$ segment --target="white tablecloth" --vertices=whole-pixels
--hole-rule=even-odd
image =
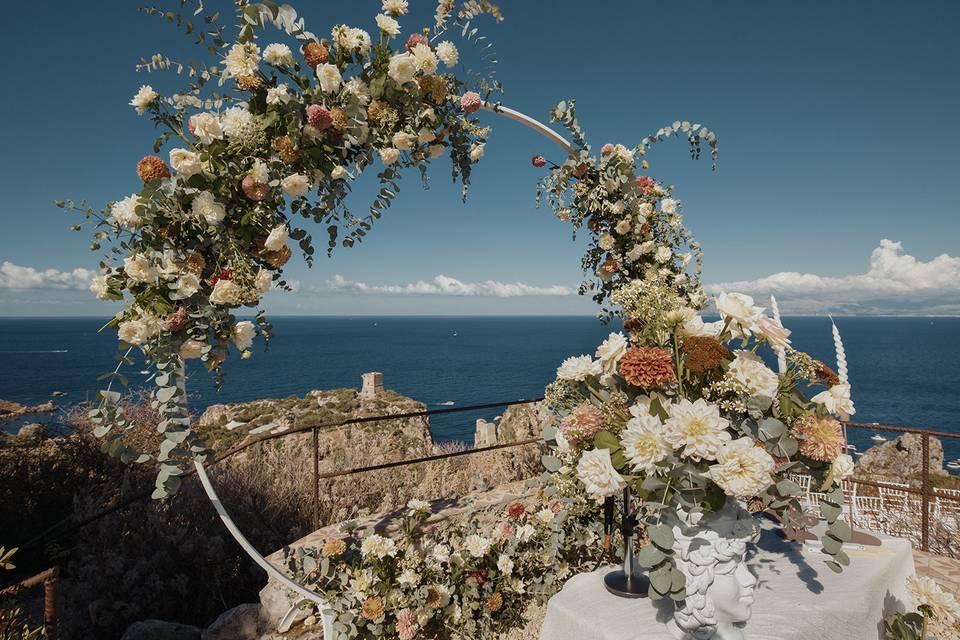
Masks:
[[[915,572],[910,541],[880,535],[882,546],[847,551],[852,561],[842,574],[836,574],[823,564],[823,557],[819,552],[805,551],[801,545],[784,541],[772,529],[772,525],[765,521],[760,540],[747,562],[758,581],[752,617],[743,630],[747,640],[882,640],[882,618],[890,613],[915,608],[905,586],[905,579]],[[608,593],[603,586],[602,577],[612,567],[571,577],[559,593],[550,598],[540,640],[673,640],[664,623],[669,614],[648,598],[632,600],[620,598]]]

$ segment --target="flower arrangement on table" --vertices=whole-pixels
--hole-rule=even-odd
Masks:
[[[106,325],[117,330],[122,345],[118,368],[102,377],[127,384],[120,370],[136,347],[156,366],[156,400],[164,419],[159,428],[166,438],[156,456],[133,450],[122,442],[127,424],[111,386],[103,394],[104,403],[92,416],[108,450],[128,461],[159,461],[157,497],[176,491],[182,462],[208,451],[185,417],[180,362],[197,358],[221,380],[221,366],[233,347],[246,358],[257,333],[269,341],[271,327],[260,309],[254,321],[237,321],[236,309],[256,309],[267,290],[289,288],[282,275],[295,241],[309,264],[315,251],[309,232],[294,223],[297,216],[325,225],[328,251],[360,242],[396,196],[402,169],[416,167],[425,179],[429,160],[445,154],[451,158],[453,179],[462,181],[465,198],[472,166],[482,158],[488,130],[471,114],[481,107],[482,97],[450,70],[460,61],[458,47],[446,37],[455,33],[485,49],[470,21],[484,12],[502,20],[498,7],[485,0],[439,0],[435,25],[402,38],[398,19],[407,12],[407,0],[384,0],[374,36],[359,28],[337,24],[326,39],[310,34],[289,4],[236,1],[239,31],[231,40],[216,15],[197,3],[196,18],[151,8],[146,12],[164,17],[191,32],[217,57],[216,65],[182,65],[158,55],[140,65],[141,70],[173,70],[191,77],[185,90],[166,97],[144,84],[130,104],[164,131],[154,143],[154,153],[173,141],[166,160],[154,154],[141,158],[135,169],[143,187],[99,212],[62,201],[61,206],[79,210],[96,226],[91,249],[110,248],[91,289],[99,299],[123,301],[123,309]],[[379,189],[366,217],[354,216],[343,203],[354,180],[368,167],[379,164]],[[272,25],[295,42],[257,43],[261,30]],[[476,78],[476,89],[488,96],[499,85],[491,77]]]
[[[917,612],[893,613],[885,617],[883,622],[884,640],[924,640],[929,637],[953,637],[948,635],[928,635],[932,628],[937,628],[942,633],[954,633],[960,630],[960,601],[932,578],[924,576],[912,576],[907,578],[906,584],[917,605]]]
[[[822,540],[828,566],[837,571],[850,562],[842,547],[852,531],[840,517],[844,500],[840,482],[852,474],[853,465],[839,420],[854,414],[839,335],[835,333],[842,375],[793,347],[776,311],[772,318],[747,295],[722,292],[715,300],[720,322],[705,322],[699,314],[708,301],[699,285],[699,247],[683,227],[679,203],[669,187],[637,172],[649,168],[641,159],[650,143],[672,133],[687,132],[696,155],[700,140],[709,140],[715,151],[715,135],[698,126],[680,122],[634,148],[605,144],[598,159],[591,155],[571,107],[561,103],[553,112],[553,118],[565,124],[579,143],[579,153],[552,169],[541,185],[560,217],[587,226],[594,236],[582,264],[597,277],[581,286],[605,306],[603,316],[622,316],[624,332],[611,333],[593,354],[567,358],[558,369],[556,381],[547,388],[546,400],[560,424],[544,435],[553,452],[543,459],[552,483],[567,492],[583,491],[602,502],[629,486],[642,502],[645,514],[653,519],[648,531],[651,542],[639,553],[640,562],[648,567],[653,595],[685,598],[684,581],[672,557],[673,534],[659,516],[668,511],[718,511],[728,499],[757,499],[792,526],[800,526],[799,486],[786,477],[792,473],[811,473],[826,494],[819,507],[829,526]],[[780,361],[779,374],[768,368],[760,354],[768,348]],[[698,264],[695,273],[687,273],[693,258]],[[808,399],[808,388],[819,392]]]

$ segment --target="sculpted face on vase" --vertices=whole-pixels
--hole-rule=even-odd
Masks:
[[[718,640],[740,640],[744,637],[742,629],[735,625],[745,623],[751,616],[754,599],[754,593],[757,580],[744,562],[738,562],[733,572],[716,575],[713,583],[707,592],[707,597],[713,600],[716,612],[717,628],[715,633],[712,637]]]

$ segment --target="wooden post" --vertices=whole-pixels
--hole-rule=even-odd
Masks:
[[[319,483],[319,439],[318,428],[313,428],[312,433],[313,457],[313,500],[314,512],[313,516],[314,526],[314,530],[319,529],[320,514]]]
[[[921,547],[924,552],[929,551],[929,508],[930,488],[929,465],[930,461],[929,446],[929,434],[925,433],[922,436],[922,498],[921,502],[922,512],[922,530]]]
[[[44,591],[44,638],[47,640],[57,640],[58,634],[59,567],[54,567],[43,581]]]

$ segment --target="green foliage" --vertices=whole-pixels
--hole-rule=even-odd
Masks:
[[[925,619],[921,614],[914,612],[909,613],[893,613],[885,617],[883,621],[883,640],[922,640],[925,636]]]

